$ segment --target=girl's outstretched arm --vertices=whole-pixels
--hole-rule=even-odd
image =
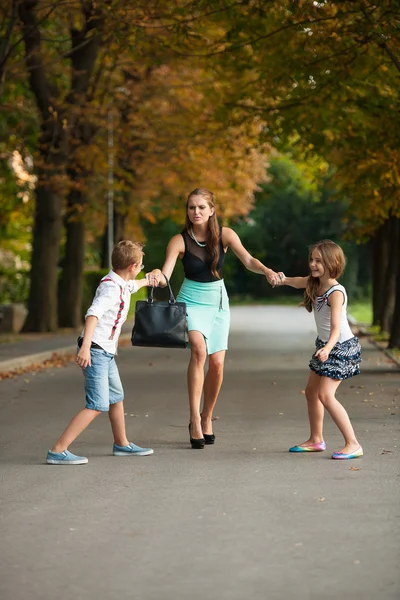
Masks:
[[[280,279],[279,286],[283,285],[287,285],[293,287],[297,289],[301,289],[306,288],[308,279],[308,275],[307,277],[287,277],[282,273],[277,273],[280,275]]]
[[[230,247],[234,253],[248,270],[252,271],[252,272],[264,275],[272,286],[278,285],[279,279],[278,274],[271,269],[267,267],[257,259],[251,256],[251,255],[244,247],[238,235],[231,228],[223,227],[222,230],[222,241],[224,247]]]

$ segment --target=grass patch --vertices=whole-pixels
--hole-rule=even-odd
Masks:
[[[369,299],[364,301],[359,301],[349,302],[348,307],[348,314],[355,318],[359,323],[367,325],[371,325],[372,321],[372,304]]]

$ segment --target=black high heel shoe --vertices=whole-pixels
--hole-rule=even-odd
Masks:
[[[191,433],[191,427],[190,422],[188,428],[189,428],[190,442],[193,450],[194,449],[204,449],[205,443],[205,438],[192,438]]]
[[[215,443],[215,437],[216,437],[214,433],[212,434],[203,434],[206,446],[207,445],[211,445]]]
[[[216,437],[214,433],[210,434],[204,434],[203,432],[203,435],[205,442],[206,445],[213,445],[215,442],[215,437]],[[200,416],[202,417],[202,412]]]

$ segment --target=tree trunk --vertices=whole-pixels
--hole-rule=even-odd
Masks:
[[[65,256],[63,269],[60,284],[59,307],[59,326],[77,328],[81,325],[81,311],[83,279],[85,240],[85,228],[82,208],[85,204],[86,200],[82,192],[78,190],[71,190],[68,197],[68,212],[65,220],[66,240]]]
[[[387,281],[387,276],[389,261],[389,239],[388,237],[389,221],[386,221],[379,229],[374,236],[372,246],[372,286],[373,320],[373,325],[382,325],[386,299],[385,298],[385,289]]]
[[[103,23],[101,9],[95,1],[81,2],[82,18],[82,25],[80,29],[73,27],[71,22],[71,48],[69,55],[72,65],[70,90],[64,101],[53,77],[47,77],[48,65],[43,56],[41,30],[38,20],[39,0],[21,0],[18,4],[18,14],[21,21],[30,86],[36,100],[41,120],[42,135],[39,146],[41,157],[39,168],[42,172],[36,194],[37,200],[34,231],[29,312],[25,327],[25,331],[54,331],[57,327],[57,302],[58,282],[57,271],[62,220],[61,215],[62,203],[61,186],[66,186],[62,177],[66,172],[68,155],[70,168],[77,162],[71,147],[79,147],[80,137],[76,134],[80,131],[78,122],[86,97],[91,75],[101,41],[101,36],[97,30]],[[83,262],[78,261],[76,266],[67,264],[74,277],[66,291],[70,302],[72,285],[74,285],[75,297],[71,307],[78,305],[76,296],[80,294]],[[82,254],[81,240],[84,238],[80,226],[72,225],[72,241],[67,242],[68,251],[74,263],[76,256]],[[76,145],[72,144],[67,148],[66,142],[68,127],[75,137]],[[77,248],[73,248],[77,237],[80,241]],[[76,316],[70,322],[75,324]]]
[[[389,348],[400,348],[400,259],[397,260],[396,283],[396,294],[395,305],[391,329],[390,331],[391,335],[390,334]],[[398,256],[399,258],[400,254],[400,233],[397,239],[397,246],[393,247],[392,252]]]
[[[39,183],[36,189],[36,202],[34,227],[30,293],[28,303],[28,315],[23,328],[25,332],[46,332],[57,331],[57,291],[59,248],[62,222],[61,215],[61,208],[62,200],[60,196],[42,183]]]
[[[114,242],[115,244],[125,239],[126,223],[127,216],[126,211],[124,206],[123,212],[119,210],[114,210]]]
[[[396,300],[393,320],[389,344],[388,348],[400,348],[400,260],[399,262],[397,274],[396,291]]]
[[[33,238],[32,264],[30,278],[30,293],[28,303],[28,314],[23,331],[55,331],[57,327],[57,303],[58,265],[62,220],[61,214],[62,204],[62,176],[64,172],[65,156],[65,134],[62,123],[63,115],[61,110],[54,111],[54,100],[57,96],[57,91],[47,78],[41,47],[41,34],[36,15],[38,0],[22,0],[18,4],[18,15],[23,25],[22,30],[25,49],[26,64],[28,69],[30,87],[35,98],[41,120],[41,136],[39,141],[38,182],[36,189],[36,199]]]
[[[11,56],[11,52],[10,48],[13,31],[16,26],[17,20],[17,0],[11,0],[5,10],[4,19],[5,27],[5,31],[0,43],[0,98],[2,94],[6,74],[6,65]]]
[[[388,221],[387,233],[388,259],[388,264],[384,291],[383,298],[384,296],[383,308],[381,318],[381,328],[383,331],[390,332],[392,325],[396,299],[396,282],[399,258],[399,242],[400,220],[392,216]]]
[[[74,122],[71,126],[70,155],[69,153],[67,171],[72,187],[68,195],[67,204],[67,215],[65,220],[66,238],[66,245],[64,265],[60,285],[59,308],[59,326],[77,328],[81,323],[81,308],[83,284],[84,253],[85,245],[85,230],[84,211],[86,203],[86,195],[85,184],[87,185],[88,173],[77,157],[76,150],[82,151],[82,147],[89,147],[99,127],[93,125],[82,110],[87,101],[87,93],[101,42],[101,34],[93,31],[102,25],[103,21],[95,2],[86,3],[84,10],[86,19],[81,29],[71,29],[71,36],[72,48],[71,53],[72,69],[71,88],[66,101],[72,107],[71,114],[74,114]]]

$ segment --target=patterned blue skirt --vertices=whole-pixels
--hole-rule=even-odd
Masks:
[[[341,343],[336,343],[329,355],[327,361],[322,362],[313,355],[309,364],[310,369],[320,376],[324,376],[336,380],[344,380],[360,373],[361,351],[361,346],[357,337],[355,336]],[[316,342],[316,351],[325,346],[326,342],[317,337]]]

